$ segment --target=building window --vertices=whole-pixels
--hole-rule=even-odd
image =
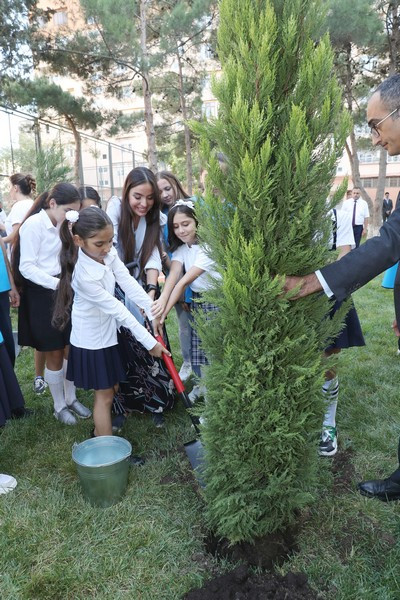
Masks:
[[[107,154],[102,154],[102,159],[107,159]]]
[[[54,25],[58,26],[62,26],[67,25],[68,20],[68,16],[66,11],[64,10],[60,10],[62,11],[57,11],[53,16],[53,21]]]
[[[100,179],[99,181],[99,185],[102,186],[108,186],[109,184],[108,180],[104,180]]]
[[[218,102],[214,101],[209,102],[203,103],[202,109],[202,113],[206,118],[215,117],[218,115]]]
[[[98,171],[100,172],[98,173],[107,173],[108,171],[108,167],[104,167],[106,166],[102,167],[99,167]]]
[[[375,188],[377,184],[377,178],[363,178],[362,177],[361,182],[364,188]]]

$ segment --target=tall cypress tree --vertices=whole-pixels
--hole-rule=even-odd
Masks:
[[[350,122],[342,110],[342,98],[333,70],[333,56],[328,37],[318,39],[316,31],[321,31],[321,3],[313,0],[222,0],[217,48],[222,67],[222,77],[214,83],[214,91],[220,105],[218,118],[195,128],[200,137],[203,156],[208,168],[207,191],[201,213],[201,235],[223,276],[208,295],[221,308],[211,327],[200,323],[204,345],[211,361],[207,374],[207,398],[203,436],[207,456],[206,491],[209,523],[217,533],[235,541],[248,540],[293,524],[299,509],[311,501],[316,471],[318,431],[322,423],[323,405],[320,393],[323,369],[321,351],[340,323],[325,318],[329,303],[323,295],[292,303],[281,296],[284,274],[305,274],[328,262],[327,238],[330,225],[326,217],[328,198],[337,160],[341,154]],[[227,170],[221,170],[215,153],[222,151],[227,159]]]

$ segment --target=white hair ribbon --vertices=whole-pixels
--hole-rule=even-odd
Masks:
[[[75,210],[69,210],[68,212],[67,210],[65,217],[67,221],[71,223],[75,223],[78,221],[79,217],[79,212]]]
[[[189,200],[186,201],[182,199],[180,199],[173,205],[176,206],[186,206],[190,208],[192,210],[196,209],[195,208],[193,201]]]

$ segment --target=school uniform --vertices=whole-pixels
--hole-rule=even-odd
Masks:
[[[193,311],[201,310],[205,315],[206,320],[211,319],[213,314],[218,310],[217,306],[211,303],[203,301],[202,294],[212,287],[212,279],[221,279],[221,275],[216,271],[214,262],[207,254],[205,249],[198,244],[194,244],[190,246],[182,243],[172,255],[171,260],[179,262],[184,266],[186,273],[194,266],[205,271],[190,284],[192,292],[193,304]],[[199,366],[209,363],[201,345],[201,341],[195,328],[192,326],[191,349],[191,358],[192,366]]]
[[[30,197],[28,199],[15,202],[5,220],[6,232],[8,236],[13,230],[13,226],[22,223],[22,222],[29,211],[31,209],[34,202]]]
[[[162,359],[151,356],[136,339],[128,328],[122,327],[118,333],[118,342],[125,373],[120,382],[119,389],[114,398],[113,411],[117,414],[124,414],[129,411],[159,413],[171,408],[174,403],[175,392],[173,383]],[[135,239],[135,255],[132,262],[127,265],[129,271],[141,286],[145,285],[145,274],[147,270],[154,269],[161,273],[162,269],[161,257],[157,247],[155,246],[144,268],[144,277],[140,270],[140,259],[147,228],[146,217],[141,217],[134,233]],[[121,246],[118,236],[118,230],[121,212],[121,199],[115,196],[108,201],[107,212],[112,221],[114,230],[114,243],[118,253],[122,257]],[[116,296],[136,318],[143,325],[145,321],[134,301],[122,292],[118,284],[115,291]],[[168,218],[160,212],[160,228],[164,227]],[[168,347],[168,340],[165,328],[164,329],[164,339]]]
[[[9,293],[11,287],[8,275],[7,268],[3,253],[0,248],[0,331],[2,332],[5,346],[9,356],[12,366],[14,366],[15,360],[15,348],[10,315],[10,306]]]
[[[3,427],[8,419],[12,418],[13,414],[22,413],[24,410],[24,400],[16,377],[4,343],[4,339],[0,330],[0,427]]]
[[[84,389],[107,389],[114,386],[125,375],[118,349],[117,329],[122,326],[130,330],[138,342],[148,351],[155,346],[156,340],[114,296],[116,282],[124,292],[128,296],[143,309],[150,320],[153,318],[151,312],[152,300],[131,276],[118,256],[116,249],[112,248],[102,264],[90,258],[80,248],[71,284],[75,293],[72,307],[71,320],[72,325],[67,375],[67,379],[74,381],[75,385]]]
[[[54,226],[45,209],[28,218],[20,228],[20,272],[24,279],[19,310],[18,327],[18,341],[20,345],[33,347],[38,350],[43,352],[63,349],[69,342],[70,325],[61,332],[52,326],[51,322],[56,291],[58,287],[60,270],[59,256],[61,249],[61,241],[59,235],[59,227]]]
[[[344,326],[333,342],[325,350],[337,349],[341,349],[359,346],[364,346],[365,342],[357,312],[352,300],[351,305],[344,320]],[[331,214],[333,225],[333,233],[331,241],[331,251],[341,247],[354,245],[354,234],[350,215],[347,211],[333,210]],[[330,312],[330,319],[335,314],[347,299],[339,301],[336,299]]]

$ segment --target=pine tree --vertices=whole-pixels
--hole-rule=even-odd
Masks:
[[[206,451],[206,495],[209,526],[232,542],[251,539],[293,524],[299,509],[311,501],[316,478],[317,444],[323,413],[320,391],[323,371],[321,351],[341,323],[324,318],[329,304],[324,295],[291,303],[281,296],[284,274],[308,274],[328,261],[328,223],[326,202],[350,122],[343,112],[341,95],[333,70],[333,56],[328,37],[316,39],[315,32],[321,30],[321,3],[313,0],[221,0],[218,51],[223,73],[213,87],[220,106],[218,118],[194,127],[201,139],[202,152],[208,168],[207,191],[201,214],[201,236],[218,265],[223,278],[207,296],[221,308],[211,324],[198,323],[211,364],[206,374],[207,394],[203,435]],[[227,159],[227,171],[220,170],[215,152],[222,151]]]

